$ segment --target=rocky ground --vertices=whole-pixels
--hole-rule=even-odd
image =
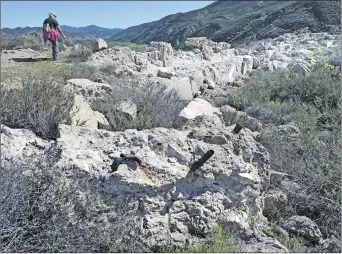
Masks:
[[[301,75],[309,72],[313,61],[310,55],[315,53],[319,47],[332,48],[339,43],[341,37],[324,33],[312,34],[285,34],[272,40],[257,41],[239,48],[231,48],[228,43],[216,43],[204,38],[188,38],[186,44],[191,47],[191,51],[174,51],[170,44],[162,42],[152,42],[147,52],[139,53],[126,48],[111,48],[92,53],[86,63],[95,66],[111,66],[112,78],[120,75],[143,83],[149,80],[175,88],[188,104],[180,113],[173,129],[159,128],[139,131],[130,129],[122,132],[105,131],[108,121],[100,112],[94,111],[90,106],[93,98],[109,95],[113,87],[105,82],[110,80],[110,76],[99,77],[98,82],[81,79],[69,80],[65,86],[68,91],[75,94],[75,102],[71,113],[72,119],[70,124],[59,124],[57,140],[44,140],[28,130],[1,126],[1,163],[4,168],[11,163],[45,165],[68,171],[78,177],[90,179],[98,184],[101,195],[130,203],[130,211],[122,211],[121,217],[130,214],[140,233],[139,238],[150,246],[161,246],[168,243],[180,246],[191,243],[200,243],[220,223],[242,241],[243,251],[264,252],[288,252],[287,248],[265,231],[272,227],[264,215],[284,205],[286,198],[277,193],[267,193],[271,177],[279,177],[280,173],[270,170],[269,153],[258,141],[262,124],[255,119],[224,104],[224,98],[228,89],[243,85],[244,80],[256,70],[272,71],[278,68],[290,68]],[[297,234],[317,246],[328,249],[332,240],[323,238],[316,224],[306,217],[294,216],[283,223],[281,230]],[[2,70],[9,69],[18,64],[10,58],[41,57],[47,53],[28,50],[1,51]],[[140,165],[129,162],[121,164],[116,172],[108,173],[114,158],[119,157],[121,153],[134,154],[143,161]],[[190,166],[208,150],[214,150],[214,156],[200,169],[192,172]],[[232,132],[237,123],[244,128],[238,133]]]

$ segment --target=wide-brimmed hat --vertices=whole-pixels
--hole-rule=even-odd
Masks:
[[[51,16],[52,16],[56,18],[57,17],[55,13],[54,12],[50,12],[48,13],[50,17]]]

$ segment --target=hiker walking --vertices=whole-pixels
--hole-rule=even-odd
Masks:
[[[59,37],[59,33],[57,32],[60,32],[62,36],[66,39],[66,37],[62,31],[56,18],[57,17],[55,13],[51,12],[48,13],[49,17],[50,18],[45,19],[43,25],[43,34],[44,42],[45,44],[48,39],[52,44],[52,52],[53,60],[55,61],[57,60],[58,50],[57,41]]]

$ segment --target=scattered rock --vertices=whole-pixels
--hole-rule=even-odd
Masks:
[[[308,218],[304,216],[293,216],[286,220],[285,222],[283,226],[283,227],[291,233],[296,234],[297,234],[312,242],[317,243],[321,241],[322,235],[316,223],[315,223]]]
[[[46,158],[41,154],[52,155],[57,154],[51,166],[66,170],[70,168],[77,176],[88,177],[97,184],[97,178],[102,177],[106,180],[101,182],[99,191],[105,195],[115,196],[115,200],[130,204],[122,212],[121,218],[138,221],[139,235],[148,246],[160,246],[166,244],[171,239],[172,243],[183,243],[184,237],[193,240],[198,240],[198,232],[202,232],[203,236],[208,236],[216,225],[218,218],[223,218],[226,228],[237,229],[238,235],[245,239],[252,239],[254,235],[247,218],[247,214],[233,210],[243,204],[247,210],[257,210],[261,215],[262,203],[258,198],[261,194],[263,188],[257,184],[242,184],[234,179],[238,177],[249,179],[246,174],[252,175],[253,181],[260,182],[264,180],[259,176],[259,171],[264,170],[256,164],[250,164],[249,159],[239,155],[235,155],[233,151],[234,147],[238,147],[243,155],[247,153],[246,148],[253,148],[250,155],[266,154],[262,147],[255,142],[250,132],[243,132],[240,137],[223,138],[226,129],[215,122],[208,130],[208,121],[203,117],[215,117],[220,111],[201,99],[194,99],[194,103],[201,106],[190,118],[201,119],[185,130],[158,128],[143,131],[129,130],[118,132],[60,124],[58,137],[51,149],[49,143],[38,138],[29,131],[24,132],[7,128],[1,131],[1,142],[6,142],[2,157],[8,161],[12,160],[32,161],[36,158]],[[121,164],[117,172],[107,174],[114,157],[131,152],[143,160],[143,165],[135,165]],[[212,149],[216,152],[211,159],[207,161],[195,175],[189,172],[189,162],[199,159],[208,149]],[[41,149],[28,143],[35,140],[37,144],[43,143]],[[207,136],[216,137],[217,144],[208,141]],[[170,234],[174,234],[174,239],[170,238]],[[132,231],[127,227],[127,234]],[[208,115],[195,117],[204,113]]]
[[[95,65],[111,64],[120,68],[122,72],[142,79],[149,77],[153,80],[167,85],[168,89],[176,88],[183,99],[191,101],[180,113],[177,121],[181,126],[180,130],[161,128],[141,131],[129,130],[122,132],[112,132],[100,129],[99,126],[108,126],[108,120],[100,113],[92,110],[89,104],[96,98],[104,98],[112,92],[111,85],[82,79],[74,79],[67,82],[66,89],[75,94],[75,102],[70,114],[70,122],[72,126],[61,124],[59,128],[59,138],[55,141],[43,141],[28,130],[14,130],[1,125],[1,146],[4,147],[2,157],[6,163],[11,161],[28,162],[45,161],[47,155],[54,158],[52,166],[59,168],[72,168],[74,172],[93,178],[102,176],[106,179],[101,186],[101,192],[111,195],[115,195],[115,199],[122,200],[139,209],[139,214],[136,218],[142,226],[141,236],[148,246],[158,246],[168,243],[183,245],[189,239],[198,241],[198,232],[205,238],[217,223],[217,218],[223,218],[224,227],[233,231],[236,236],[248,242],[247,250],[281,252],[288,251],[277,240],[260,236],[249,222],[248,211],[256,211],[263,219],[262,214],[270,218],[286,206],[287,199],[285,194],[274,190],[266,193],[264,199],[261,198],[264,186],[269,185],[269,179],[263,174],[269,171],[269,156],[266,149],[257,141],[262,126],[259,121],[227,105],[218,108],[201,98],[193,99],[201,87],[202,95],[208,94],[222,96],[225,85],[239,82],[254,69],[274,69],[290,66],[295,73],[304,74],[308,73],[313,62],[305,56],[308,48],[313,49],[318,46],[317,41],[332,47],[334,43],[327,38],[322,42],[318,39],[326,35],[317,35],[317,39],[303,35],[302,42],[285,33],[281,38],[263,42],[259,45],[238,49],[231,49],[228,43],[216,43],[204,37],[188,38],[186,44],[194,50],[187,52],[178,51],[176,55],[170,43],[151,42],[148,52],[137,53],[127,48],[117,48],[104,49],[99,44],[97,52],[90,56],[88,63]],[[322,236],[316,224],[305,217],[293,216],[284,223],[284,228],[315,243],[320,242]],[[143,165],[120,164],[119,170],[111,175],[107,173],[114,157],[118,157],[121,153],[134,153],[143,159]],[[293,182],[288,175],[277,172],[270,172],[271,178],[276,179],[281,186],[300,192],[302,187]],[[215,151],[214,156],[197,171],[194,177],[189,170],[190,164],[204,154],[209,148]],[[120,102],[118,109],[134,119],[137,113],[136,105],[130,101]],[[299,134],[298,128],[291,125],[277,126],[278,132],[287,133],[294,137]],[[320,246],[321,250],[333,250],[340,244],[334,239],[325,239]],[[230,132],[236,123],[244,127],[237,136]],[[13,57],[10,51],[6,51],[0,58]],[[227,126],[223,126],[221,118],[225,120]],[[30,51],[20,53],[31,54],[35,53]],[[82,50],[82,46],[77,45],[78,50]],[[293,57],[297,62],[291,63]],[[12,54],[20,54],[16,51]]]

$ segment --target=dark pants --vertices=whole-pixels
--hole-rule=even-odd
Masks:
[[[52,46],[52,52],[53,60],[55,61],[57,60],[58,52],[58,48],[57,41],[48,40],[51,42]]]

